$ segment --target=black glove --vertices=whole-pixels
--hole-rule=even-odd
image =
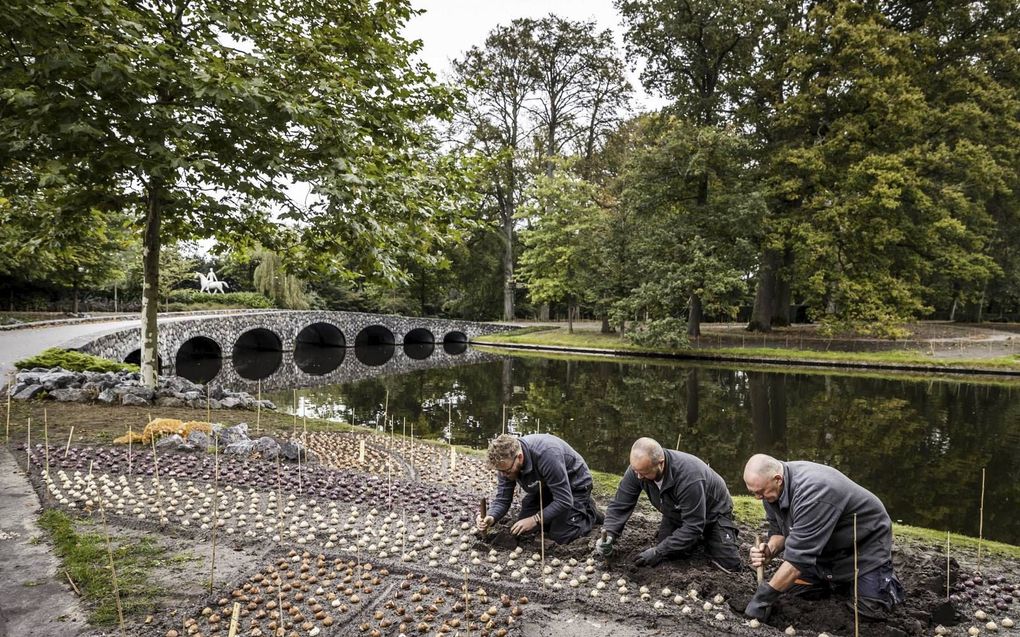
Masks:
[[[644,550],[635,560],[634,563],[637,566],[647,566],[651,567],[655,566],[661,562],[662,558],[657,550],[657,546]]]
[[[607,533],[605,539],[600,538],[596,540],[595,547],[595,552],[606,559],[612,555],[614,549],[615,537]]]
[[[746,616],[764,621],[770,614],[772,604],[777,601],[781,593],[770,585],[768,581],[762,581],[759,585],[754,595],[748,603],[744,613]]]

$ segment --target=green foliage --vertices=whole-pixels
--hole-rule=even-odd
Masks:
[[[92,606],[89,615],[89,622],[97,626],[113,626],[118,622],[117,601],[114,592],[105,538],[97,533],[80,533],[76,531],[74,520],[58,510],[48,508],[39,518],[39,526],[50,533],[57,554],[69,575],[81,591],[84,599]],[[157,597],[163,592],[151,583],[148,570],[158,566],[165,553],[152,538],[145,537],[140,540],[115,542],[113,552],[121,604],[125,617],[141,616],[154,611]]]
[[[205,293],[196,290],[186,289],[178,289],[170,292],[168,302],[172,304],[180,304],[186,306],[196,305],[213,306],[224,306],[260,309],[270,309],[276,307],[272,301],[260,293],[248,292],[233,292],[221,294]]]
[[[34,356],[14,362],[15,367],[19,369],[29,369],[37,367],[50,368],[60,367],[66,370],[79,372],[88,371],[98,372],[117,371],[138,371],[138,366],[124,363],[120,363],[72,350],[57,348],[49,348]]]
[[[277,306],[281,308],[303,310],[309,309],[310,305],[305,293],[303,282],[285,270],[284,263],[280,255],[270,250],[260,249],[255,252],[254,259],[258,261],[258,266],[254,269],[253,282],[256,290],[262,295],[270,299]]]
[[[6,36],[0,44],[0,154],[5,160],[0,180],[5,193],[66,185],[78,208],[128,212],[143,230],[143,379],[152,384],[156,345],[155,318],[160,263],[154,258],[163,242],[204,237],[243,243],[257,237],[272,248],[290,248],[308,267],[391,281],[404,277],[396,257],[412,252],[428,264],[441,245],[456,237],[464,196],[458,164],[440,157],[431,122],[450,115],[454,92],[438,85],[428,68],[413,61],[420,45],[399,36],[412,11],[408,0],[318,2],[311,0],[246,3],[206,0],[189,3],[125,3],[115,0],[11,0],[0,9],[0,27]],[[275,215],[299,230],[292,246],[274,246],[294,233],[276,233]],[[292,183],[310,183],[312,194],[299,203],[286,194]]]
[[[531,219],[530,227],[521,233],[521,240],[525,249],[521,256],[519,274],[522,281],[527,285],[530,299],[539,302],[567,302],[570,310],[586,298],[589,289],[591,256],[593,252],[591,227],[597,220],[599,209],[596,201],[597,191],[594,185],[562,168],[550,176],[538,176],[525,194],[524,202],[517,213],[517,217]]]
[[[686,332],[687,326],[683,319],[668,317],[667,318],[655,319],[643,322],[635,329],[628,333],[628,338],[638,345],[645,347],[664,348],[669,350],[685,348],[690,344]]]

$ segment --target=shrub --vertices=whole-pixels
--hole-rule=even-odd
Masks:
[[[124,363],[120,363],[72,350],[57,348],[50,348],[34,356],[15,362],[14,365],[19,369],[28,369],[37,367],[50,368],[60,367],[66,370],[79,372],[88,371],[100,372],[115,371],[138,371],[138,366]]]
[[[685,348],[690,344],[686,332],[686,323],[683,319],[673,318],[665,318],[649,321],[641,324],[633,331],[627,335],[630,340],[636,344],[647,347],[662,347],[670,349],[680,349]]]
[[[187,289],[173,290],[169,295],[169,303],[176,307],[192,305],[207,307],[211,305],[252,308],[257,309],[270,309],[274,307],[273,302],[262,294],[251,292],[234,292],[223,294],[204,293],[199,291]]]

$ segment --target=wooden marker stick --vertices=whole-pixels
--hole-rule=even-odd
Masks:
[[[27,418],[27,429],[26,452],[26,475],[29,475],[30,471],[31,459],[31,418]]]
[[[857,514],[855,513],[853,517],[854,558],[854,633],[855,637],[859,637],[859,584],[858,554],[857,537]]]
[[[8,378],[7,393],[6,425],[5,434],[5,444],[9,444],[10,417],[11,415],[11,402],[13,390],[13,374]]]
[[[99,488],[95,488],[95,483],[93,479],[93,464],[91,460],[90,462],[88,478],[90,483],[96,490],[96,498],[99,505],[106,544],[112,579],[112,585],[114,591],[120,630],[122,637],[126,637],[126,633],[117,575],[113,554],[111,541],[105,514],[105,509],[101,491]]]
[[[72,441],[73,435],[74,427],[72,424],[69,434],[67,443],[65,449],[64,456],[65,460],[69,452],[69,448]]]
[[[481,497],[479,505],[479,512],[482,520],[484,521],[487,516],[487,497]],[[488,535],[488,530],[487,528],[481,532],[482,536],[484,537]]]
[[[48,441],[48,416],[47,411],[44,407],[44,442],[45,474],[47,477],[49,474],[49,464]]]
[[[950,597],[950,531],[947,530],[946,555],[946,595],[947,601]]]
[[[257,407],[256,430],[256,434],[260,433],[261,402],[261,379],[258,380],[257,399]]]
[[[759,585],[763,581],[764,575],[764,563],[760,566],[756,567],[756,576],[757,582]],[[761,545],[761,538],[760,534],[755,534],[755,546],[758,547]]]
[[[982,467],[982,475],[981,492],[979,514],[979,534],[977,554],[977,572],[981,574],[982,553],[983,531],[983,515],[984,507],[985,485],[986,469]]]
[[[228,637],[236,637],[239,626],[240,606],[240,602],[234,602],[229,626]]]

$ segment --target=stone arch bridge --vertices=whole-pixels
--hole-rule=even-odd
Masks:
[[[270,376],[277,376],[273,385],[297,385],[344,381],[362,376],[366,368],[399,367],[430,358],[439,363],[444,356],[463,354],[469,342],[482,335],[509,331],[512,326],[462,321],[349,312],[269,310],[196,317],[177,317],[159,322],[159,356],[162,374],[179,373],[181,366],[197,359],[210,361],[216,369],[206,378],[194,379],[204,383],[215,377],[217,383],[243,386]],[[113,360],[138,363],[140,359],[140,326],[103,334],[73,345],[81,351]],[[270,370],[265,369],[265,356],[261,356],[260,369],[244,367],[251,354],[279,354]],[[324,370],[321,356],[312,352],[334,350]],[[221,370],[219,361],[228,359],[234,363]],[[351,347],[359,354],[349,358],[345,352]]]

